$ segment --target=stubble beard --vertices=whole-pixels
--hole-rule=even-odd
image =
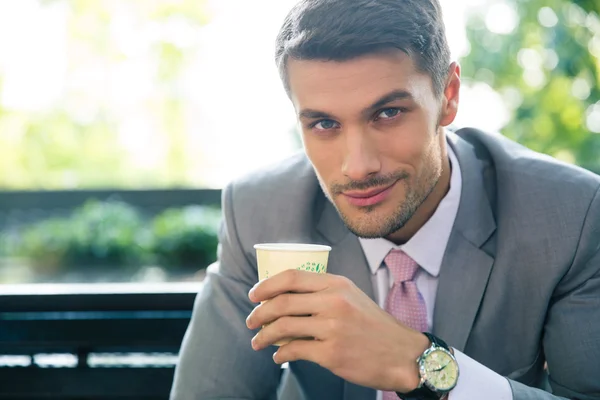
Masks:
[[[319,182],[326,196],[336,209],[347,228],[356,236],[369,239],[387,237],[403,228],[413,217],[418,210],[435,189],[442,175],[441,154],[437,155],[438,151],[433,151],[437,154],[428,154],[428,165],[432,166],[412,183],[409,175],[402,172],[395,174],[399,178],[397,184],[405,185],[406,198],[401,202],[390,216],[377,216],[376,214],[381,205],[376,205],[359,208],[363,217],[353,219],[342,211],[341,207],[336,203],[335,198],[340,197],[340,190],[333,185],[328,189],[319,177]],[[349,185],[350,186],[360,186],[366,190],[365,184]]]

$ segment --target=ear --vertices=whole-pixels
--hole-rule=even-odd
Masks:
[[[457,62],[453,62],[450,66],[446,86],[444,90],[442,101],[442,107],[440,115],[440,126],[448,126],[454,121],[458,112],[459,99],[459,95],[461,83],[460,78],[461,71],[460,70],[460,66]]]

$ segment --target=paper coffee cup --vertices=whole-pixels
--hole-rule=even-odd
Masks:
[[[327,271],[328,258],[331,247],[323,245],[307,244],[277,243],[268,243],[266,244],[256,244],[254,247],[256,251],[259,281],[266,279],[286,270],[293,269],[323,274]],[[289,343],[290,339],[274,344],[278,346]]]

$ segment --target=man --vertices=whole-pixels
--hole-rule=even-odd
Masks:
[[[223,192],[224,225],[220,235],[219,262],[210,269],[183,344],[172,393],[173,400],[210,399],[275,399],[281,375],[280,365],[286,362],[300,395],[307,399],[548,399],[600,399],[600,177],[530,151],[503,138],[466,128],[453,133],[444,128],[454,121],[459,104],[460,68],[450,61],[438,0],[303,0],[290,12],[278,36],[276,57],[284,83],[302,126],[305,154],[229,185]],[[327,275],[290,270],[258,283],[254,243],[297,242],[326,244],[332,247]],[[315,340],[296,340],[279,348],[271,345],[286,337],[309,337]]]

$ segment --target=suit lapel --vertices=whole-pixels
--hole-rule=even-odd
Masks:
[[[434,332],[460,351],[464,351],[471,329],[484,294],[494,261],[493,257],[481,249],[495,231],[496,226],[484,180],[484,175],[492,170],[477,158],[477,151],[471,144],[451,133],[449,133],[449,141],[459,161],[462,174],[462,187],[460,205],[443,261],[440,273],[435,305],[434,322]]]
[[[317,231],[327,242],[332,248],[328,264],[328,272],[333,274],[346,276],[351,280],[367,295],[374,300],[375,296],[368,264],[357,237],[346,228],[333,205],[323,197],[321,204],[322,210],[317,226]],[[374,400],[376,396],[376,390],[360,386],[344,381],[343,386],[343,400]]]
[[[317,224],[317,230],[320,234],[332,248],[328,263],[328,273],[345,276],[352,280],[358,287],[372,299],[374,299],[374,292],[369,267],[358,238],[349,231],[343,223],[334,206],[323,197],[322,202],[322,211],[321,216]]]
[[[435,334],[460,351],[464,351],[465,346],[485,290],[494,260],[487,254],[464,238],[459,232],[453,232],[449,241],[449,248],[445,256],[442,268],[440,272],[439,281],[435,305],[433,328]]]

